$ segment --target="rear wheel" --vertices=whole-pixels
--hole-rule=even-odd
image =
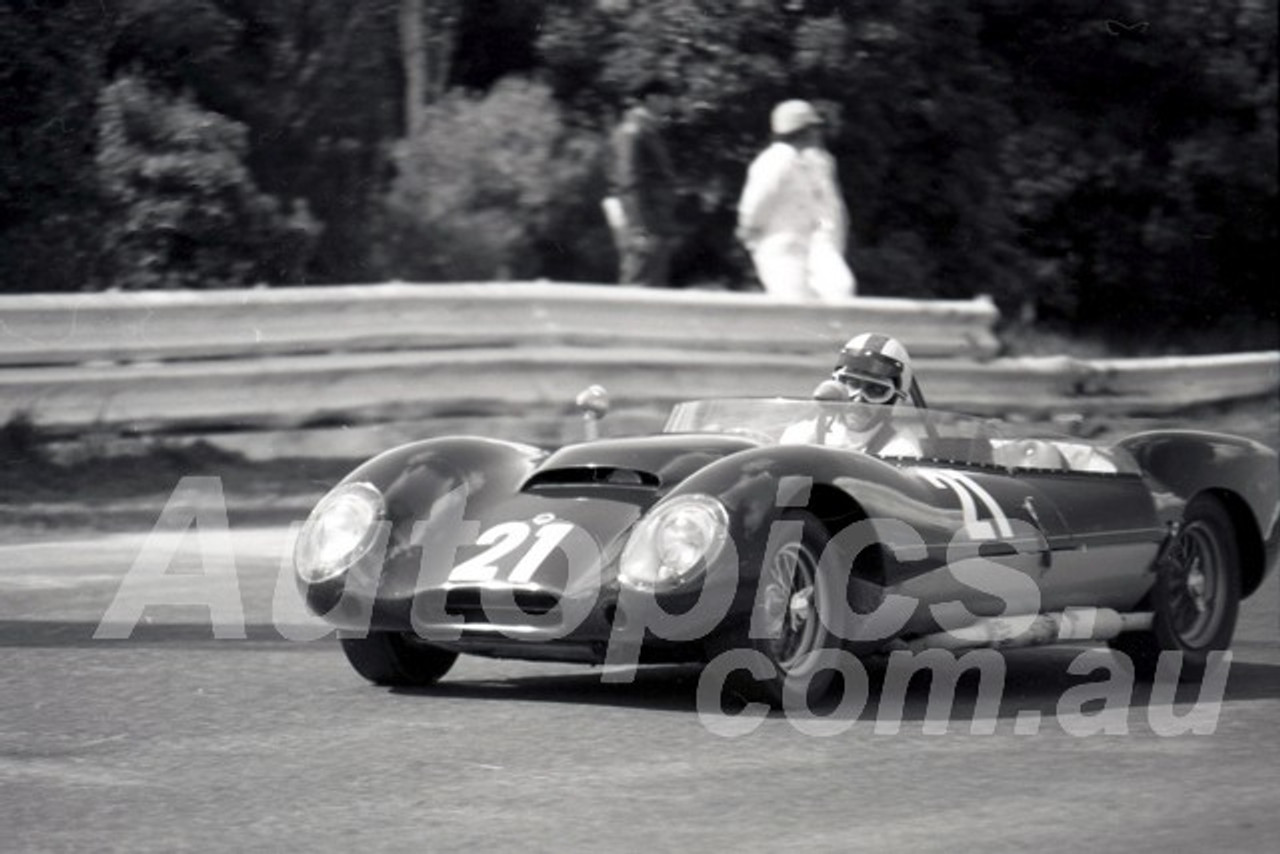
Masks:
[[[383,632],[371,632],[365,638],[342,638],[340,642],[344,653],[354,669],[367,680],[379,685],[408,687],[432,685],[445,675],[457,659],[458,654],[424,642],[411,633]]]
[[[762,565],[753,618],[746,625],[713,639],[710,648],[712,655],[739,648],[761,652],[772,666],[772,675],[760,679],[744,670],[736,670],[728,675],[728,685],[745,699],[762,701],[776,708],[792,702],[813,703],[828,691],[835,674],[824,662],[821,652],[838,646],[838,639],[827,627],[820,616],[832,595],[829,582],[820,571],[820,561],[831,537],[821,521],[808,512],[793,512],[780,519],[800,523],[800,537],[780,537],[781,542],[772,542]]]
[[[1157,569],[1157,579],[1147,601],[1155,617],[1151,631],[1122,634],[1111,642],[1112,646],[1130,657],[1138,674],[1145,677],[1154,675],[1160,652],[1177,651],[1183,654],[1181,674],[1183,679],[1198,679],[1204,674],[1210,652],[1225,650],[1229,646],[1238,616],[1240,593],[1240,568],[1239,551],[1230,517],[1220,502],[1208,495],[1192,500],[1186,509],[1180,530]]]

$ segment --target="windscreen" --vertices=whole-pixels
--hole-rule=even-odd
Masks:
[[[1108,474],[1137,474],[1137,464],[1121,449],[1103,446],[1029,425],[1018,425],[940,410],[785,398],[727,398],[691,401],[675,405],[663,430],[668,433],[715,433],[748,437],[764,445],[812,444],[858,451],[886,459],[946,461],[958,464]]]

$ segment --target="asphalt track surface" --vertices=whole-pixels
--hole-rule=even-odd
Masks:
[[[245,640],[214,639],[209,606],[150,605],[128,640],[93,639],[147,538],[144,533],[0,545],[0,851],[610,851],[723,850],[750,851],[1275,851],[1280,832],[1280,595],[1276,577],[1246,603],[1223,703],[1198,710],[1217,720],[1212,734],[1157,735],[1151,717],[1167,709],[1139,690],[1127,704],[1126,735],[1075,736],[1057,711],[1066,692],[1094,678],[1067,672],[1079,648],[1011,652],[994,735],[973,734],[976,689],[963,680],[943,734],[928,734],[928,685],[911,683],[896,734],[879,725],[880,688],[873,670],[869,701],[859,716],[828,719],[840,732],[825,738],[802,733],[782,714],[771,715],[749,734],[730,739],[712,733],[697,712],[695,668],[647,668],[630,684],[605,683],[592,668],[465,659],[431,692],[390,691],[365,684],[349,669],[333,639],[295,640],[323,630],[303,613],[288,583],[274,599],[289,535],[283,530],[245,530],[225,540],[234,564],[235,593],[246,617]],[[201,570],[200,540],[191,535],[153,541],[150,548],[173,549],[172,574]],[[1172,711],[1185,713],[1199,697],[1182,693]],[[168,580],[165,597],[187,582]]]

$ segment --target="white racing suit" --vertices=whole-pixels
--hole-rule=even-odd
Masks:
[[[855,277],[844,259],[847,212],[836,181],[834,158],[824,149],[815,147],[799,149],[787,143],[775,142],[762,152],[751,165],[739,205],[739,232],[752,256],[756,271],[767,293],[784,300],[835,302],[852,297],[856,289]]]

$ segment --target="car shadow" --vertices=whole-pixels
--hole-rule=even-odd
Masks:
[[[1052,647],[1004,651],[1001,655],[1005,667],[1003,683],[994,717],[1000,720],[1016,720],[1028,713],[1036,714],[1041,721],[1058,717],[1061,703],[1074,712],[1089,715],[1100,711],[1105,703],[1095,690],[1085,694],[1098,699],[1067,702],[1068,692],[1083,686],[1100,685],[1111,679],[1108,669],[1070,671],[1071,664],[1089,649],[1084,647]],[[931,718],[935,676],[926,671],[913,675],[902,694],[901,710],[898,714],[896,693],[888,690],[888,666],[882,658],[867,662],[869,691],[866,704],[856,719],[869,721],[895,717],[904,722],[922,722]],[[1280,698],[1280,665],[1232,661],[1222,702],[1234,702]],[[992,712],[986,706],[979,670],[967,669],[955,680],[953,701],[945,707],[949,721],[963,723]],[[1132,690],[1117,698],[1129,709],[1145,710],[1155,702],[1162,705],[1170,701],[1168,690],[1159,693],[1151,680],[1133,679]],[[1218,698],[1201,695],[1204,687],[1199,679],[1178,683],[1171,701],[1181,704]],[[849,717],[840,711],[838,688],[815,707],[815,714],[826,714],[834,718]],[[1116,661],[1102,648],[1096,648],[1100,656],[1089,664],[1105,659]]]
[[[315,650],[318,643],[291,640],[283,634],[281,627],[270,624],[249,623],[229,629],[223,638],[206,622],[154,622],[144,619],[128,629],[126,637],[117,639],[110,636],[96,637],[100,628],[99,622],[50,620],[0,620],[0,648],[46,648],[77,647],[125,650],[145,646],[195,646],[207,644],[228,645],[230,649],[249,644],[272,644],[274,649]],[[312,627],[299,627],[294,629],[300,637],[314,631]],[[291,627],[285,625],[284,632],[291,632]]]
[[[698,713],[697,693],[702,667],[695,665],[640,667],[628,672],[612,674],[614,681],[606,681],[600,671],[521,676],[495,680],[446,679],[429,689],[392,688],[395,694],[420,697],[600,705],[664,712]],[[1069,690],[1108,680],[1106,669],[1076,675],[1068,667],[1087,649],[1058,647],[1003,652],[1004,676],[995,718],[1013,721],[1030,712],[1043,720],[1055,718]],[[865,703],[841,707],[843,688],[839,683],[813,706],[813,714],[835,720],[876,721],[886,715],[906,723],[937,719],[937,711],[931,709],[934,676],[925,668],[894,689],[887,689],[888,664],[882,657],[865,661],[867,680]],[[1226,703],[1280,698],[1280,665],[1232,661],[1222,701]],[[959,723],[962,732],[976,716],[991,717],[991,710],[977,669],[967,669],[954,681],[954,696],[942,707],[950,721]],[[1148,681],[1136,679],[1124,705],[1139,710],[1152,706],[1154,686]],[[1187,681],[1176,687],[1174,703],[1194,703],[1204,698],[1200,681]],[[732,715],[742,711],[746,702],[725,690],[719,698],[721,707],[708,710]],[[1102,699],[1068,705],[1085,716],[1100,710]],[[949,698],[950,679],[939,690],[943,703]],[[783,711],[772,711],[770,717],[785,718]],[[1168,694],[1156,697],[1159,704],[1168,702]],[[630,681],[615,681],[620,675]]]
[[[482,701],[489,700],[597,705],[660,712],[697,713],[701,665],[662,665],[605,673],[598,669],[479,679],[449,678],[427,689],[385,689],[410,697],[451,697]],[[140,621],[125,640],[94,639],[98,623],[30,620],[0,620],[0,649],[74,647],[125,651],[142,647],[214,647],[237,650],[256,647],[339,656],[332,637],[310,642],[287,641],[276,626],[247,623],[243,639],[216,639],[210,625]],[[1052,720],[1069,690],[1107,679],[1106,671],[1077,674],[1068,669],[1086,647],[1043,647],[1003,652],[1003,677],[995,718],[1014,719],[1031,712]],[[906,723],[935,720],[933,675],[927,670],[914,674],[906,684],[886,694],[886,661],[880,657],[863,661],[867,681],[865,703],[840,707],[845,692],[839,684],[814,706],[813,713],[836,720],[878,721],[887,716]],[[1222,698],[1225,703],[1280,698],[1280,665],[1234,660]],[[977,669],[966,669],[955,682],[952,698],[950,681],[939,687],[947,719],[961,725],[977,716],[992,717]],[[1145,709],[1152,704],[1152,684],[1137,679],[1125,705],[1132,709]],[[733,714],[744,709],[743,699],[722,691],[718,707],[706,711]],[[1200,682],[1179,684],[1174,702],[1193,703],[1201,699]],[[1080,712],[1090,715],[1102,702],[1086,702]]]
[[[696,712],[696,695],[702,665],[661,665],[639,667],[616,674],[620,681],[607,681],[600,670],[583,668],[581,672],[508,677],[503,679],[461,680],[448,677],[430,688],[391,688],[391,692],[410,696],[463,698],[477,700],[496,700],[601,705],[657,711]]]

